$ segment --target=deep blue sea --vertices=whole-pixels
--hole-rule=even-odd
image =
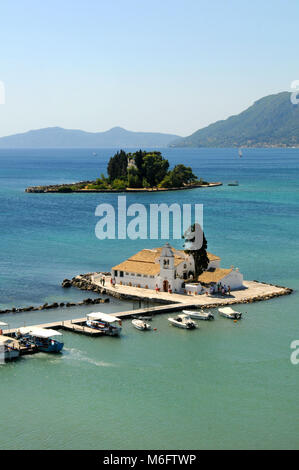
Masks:
[[[246,305],[244,319],[237,324],[217,318],[214,323],[202,324],[200,329],[192,333],[169,327],[165,316],[154,319],[158,332],[143,335],[125,322],[123,337],[118,341],[111,338],[92,339],[66,333],[64,355],[55,358],[40,354],[0,367],[0,383],[3,424],[0,431],[0,448],[120,448],[299,448],[298,399],[299,367],[290,363],[290,343],[299,338],[298,278],[299,274],[299,149],[244,149],[241,160],[236,149],[161,149],[172,165],[179,163],[190,165],[197,176],[210,181],[223,181],[222,187],[153,194],[147,193],[127,194],[127,203],[195,203],[204,205],[204,228],[209,250],[222,258],[222,267],[238,266],[246,279],[255,279],[294,288],[294,294],[269,301]],[[64,278],[91,271],[106,270],[142,248],[161,245],[164,241],[138,240],[98,240],[95,235],[96,218],[95,209],[99,203],[116,204],[118,194],[30,194],[23,192],[27,186],[92,179],[105,172],[108,159],[116,152],[112,149],[98,150],[95,157],[90,150],[1,150],[0,154],[0,307],[35,305],[58,300],[77,300],[87,297],[86,293],[74,289],[64,290],[59,286]],[[2,316],[12,326],[83,316],[82,308]],[[132,303],[113,300],[102,308],[114,312],[132,308]],[[239,187],[226,186],[232,180],[239,180]],[[182,241],[176,240],[171,243],[180,249]]]

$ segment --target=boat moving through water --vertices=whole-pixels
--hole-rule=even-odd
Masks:
[[[184,329],[194,329],[198,327],[196,323],[191,319],[189,315],[185,314],[179,314],[177,317],[173,318],[168,318],[168,321],[174,326]]]
[[[189,315],[189,317],[193,319],[204,320],[212,320],[214,319],[214,315],[210,312],[198,311],[200,312],[195,311],[183,310],[183,313],[187,315]]]
[[[63,334],[55,330],[31,326],[33,327],[26,327],[20,328],[17,332],[17,337],[27,341],[27,343],[35,345],[38,350],[43,352],[54,353],[59,353],[63,349],[64,343],[57,340],[62,338]]]
[[[138,319],[135,319],[131,321],[133,325],[136,329],[145,331],[146,330],[151,330],[151,325],[142,320]]]
[[[241,319],[242,315],[242,313],[234,310],[230,307],[225,307],[223,308],[219,308],[218,311],[220,315],[230,319],[236,320]]]
[[[88,327],[96,329],[102,331],[103,334],[111,336],[118,336],[122,329],[122,323],[120,319],[112,315],[99,312],[87,314],[87,319],[86,324]]]

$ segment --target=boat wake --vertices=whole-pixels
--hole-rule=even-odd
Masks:
[[[98,361],[89,357],[84,353],[82,351],[75,348],[65,348],[64,350],[65,352],[62,359],[76,361],[80,362],[84,362],[88,363],[97,367],[116,367],[116,365],[108,362],[102,361]]]

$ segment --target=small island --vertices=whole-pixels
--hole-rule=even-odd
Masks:
[[[103,174],[98,178],[92,181],[81,181],[76,183],[29,187],[24,191],[36,193],[56,192],[60,193],[83,192],[111,192],[140,191],[160,191],[190,189],[197,187],[209,187],[223,184],[219,182],[207,182],[193,174],[192,168],[181,164],[176,165],[172,170],[169,170],[169,163],[167,159],[162,156],[161,152],[156,151],[148,152],[141,150],[134,153],[130,153],[120,150],[109,160],[107,168],[107,177]]]

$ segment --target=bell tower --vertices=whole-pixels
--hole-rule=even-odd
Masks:
[[[168,278],[173,278],[174,276],[174,254],[171,247],[167,242],[162,249],[160,257],[160,275],[161,277],[165,276]]]

